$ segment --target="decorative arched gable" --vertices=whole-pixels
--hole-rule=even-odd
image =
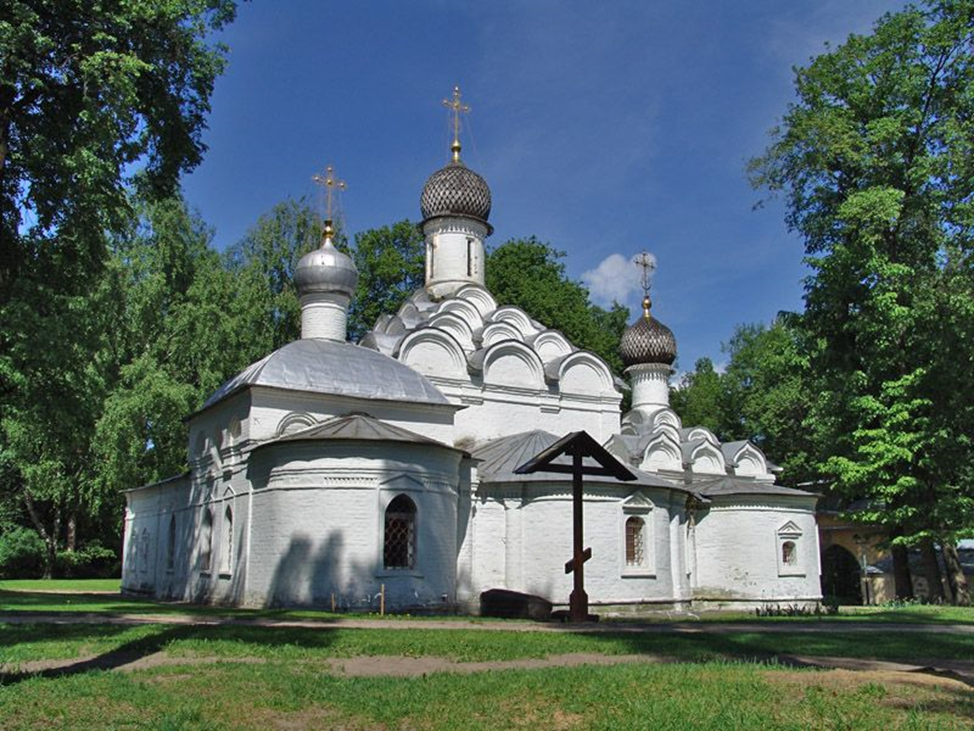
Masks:
[[[663,470],[682,471],[683,467],[681,450],[678,442],[667,432],[661,432],[652,437],[644,448],[639,468],[645,471],[653,472]]]
[[[726,474],[726,465],[721,451],[708,441],[702,441],[691,449],[689,461],[691,471],[695,473],[706,474]]]
[[[541,359],[545,364],[568,355],[574,350],[566,338],[560,332],[553,330],[545,330],[535,336],[531,343]]]
[[[484,325],[484,320],[480,312],[474,304],[464,299],[450,299],[443,302],[436,313],[440,315],[447,313],[451,313],[465,320],[471,332],[478,330]]]
[[[577,351],[566,356],[561,360],[558,368],[557,379],[559,383],[559,388],[562,393],[595,394],[615,393],[611,371],[601,358],[587,351]]]
[[[316,422],[313,416],[306,412],[290,412],[283,417],[279,423],[276,432],[277,437],[301,431],[315,424]]]
[[[543,365],[535,352],[520,341],[508,340],[492,346],[486,352],[483,364],[484,384],[541,390],[545,388]]]
[[[679,442],[679,431],[682,427],[681,421],[678,415],[671,408],[665,407],[660,409],[653,414],[653,425],[656,429],[663,428],[668,428],[672,433],[675,439]]]
[[[480,339],[483,347],[487,348],[507,340],[516,340],[520,342],[524,342],[524,337],[518,329],[509,323],[505,322],[493,322],[483,328],[480,334]]]
[[[466,358],[462,347],[450,333],[436,328],[423,328],[412,333],[402,341],[398,357],[400,361],[424,375],[467,379]]]
[[[432,317],[428,323],[428,327],[442,330],[450,334],[457,342],[466,354],[476,349],[473,342],[473,332],[468,321],[456,312],[442,312]]]
[[[689,428],[686,432],[685,441],[690,442],[696,440],[704,440],[716,447],[720,445],[719,441],[713,433],[705,427],[699,426]]]
[[[456,292],[454,298],[468,301],[476,307],[482,318],[486,318],[488,314],[497,309],[497,304],[492,295],[485,288],[475,285],[466,285]]]
[[[735,465],[734,470],[736,475],[741,476],[745,476],[760,477],[768,475],[767,462],[762,452],[754,445],[749,442],[736,452],[733,458]]]
[[[489,317],[490,321],[495,323],[502,322],[508,323],[517,329],[522,334],[520,339],[524,339],[531,335],[535,334],[537,330],[526,313],[518,307],[508,305],[499,308]]]

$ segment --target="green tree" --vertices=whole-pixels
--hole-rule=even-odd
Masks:
[[[819,473],[815,466],[821,453],[818,431],[814,422],[814,379],[810,369],[809,345],[804,339],[799,318],[782,314],[770,325],[742,325],[737,328],[731,340],[723,347],[728,356],[728,363],[721,380],[723,396],[723,422],[721,428],[727,439],[750,439],[783,468],[780,479],[792,485],[818,479]]]
[[[0,291],[6,296],[23,263],[37,257],[72,265],[61,279],[84,286],[87,274],[104,260],[104,230],[118,230],[124,223],[128,209],[126,184],[133,181],[128,172],[138,166],[141,186],[154,195],[173,193],[179,174],[198,165],[205,149],[201,139],[214,82],[225,66],[225,47],[208,43],[208,36],[235,18],[235,3],[230,0],[162,0],[150,3],[55,2],[51,0],[7,0],[0,26]]]
[[[708,428],[720,438],[725,436],[724,426],[727,420],[725,409],[725,401],[721,374],[716,371],[710,358],[703,357],[696,361],[694,370],[683,374],[676,388],[671,390],[671,406],[680,417],[683,424],[688,427],[701,426]]]
[[[322,220],[304,198],[297,200],[285,200],[260,217],[240,241],[227,251],[227,260],[232,271],[251,285],[248,290],[252,305],[263,310],[262,321],[251,323],[262,330],[269,329],[271,346],[267,352],[281,347],[300,336],[300,307],[293,281],[294,270],[301,257],[321,244]]]
[[[359,282],[356,294],[351,304],[349,316],[349,333],[353,340],[357,340],[374,325],[379,316],[385,313],[395,313],[414,291],[424,286],[425,278],[425,252],[424,235],[408,219],[390,225],[356,234],[352,256],[359,273]]]
[[[786,194],[789,225],[803,236],[812,274],[807,281],[805,324],[811,338],[820,345],[811,368],[823,377],[818,409],[832,452],[824,465],[847,496],[870,498],[873,509],[866,517],[884,523],[900,542],[921,541],[930,530],[950,541],[969,526],[965,504],[970,492],[958,473],[972,460],[969,450],[948,476],[932,464],[942,438],[932,424],[950,419],[942,390],[933,387],[930,376],[951,353],[928,353],[924,343],[938,324],[921,304],[924,289],[938,286],[949,252],[970,277],[970,245],[974,231],[974,55],[974,4],[967,0],[934,0],[879,19],[870,35],[853,37],[796,72],[797,101],[790,107],[765,154],[751,163],[754,183]],[[937,484],[944,479],[960,488],[950,497],[938,493]],[[924,508],[945,497],[954,503],[937,512]]]

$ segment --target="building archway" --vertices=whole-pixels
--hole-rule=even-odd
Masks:
[[[861,584],[861,568],[854,555],[841,545],[835,544],[826,549],[822,555],[822,571],[821,582],[823,598],[836,600],[841,604],[850,604],[859,605],[863,604]]]

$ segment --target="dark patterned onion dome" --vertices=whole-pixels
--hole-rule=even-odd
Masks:
[[[675,337],[669,328],[650,315],[648,296],[644,301],[644,314],[623,332],[619,350],[622,361],[626,367],[642,364],[660,364],[673,365],[677,352]]]
[[[457,159],[431,175],[424,186],[421,197],[421,212],[424,220],[439,216],[447,216],[456,215],[469,217],[487,223],[491,209],[491,195],[489,187],[482,177],[468,168]]]

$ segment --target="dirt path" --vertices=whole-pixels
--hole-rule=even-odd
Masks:
[[[594,653],[571,653],[545,657],[498,661],[465,662],[436,656],[414,657],[376,655],[299,661],[315,664],[333,674],[354,677],[420,677],[439,672],[464,674],[510,670],[535,670],[559,667],[598,666],[686,662],[678,658],[652,654],[605,655]],[[945,684],[969,691],[974,685],[974,663],[938,662],[938,668],[924,665],[832,657],[782,656],[777,659],[786,668],[814,668],[832,671],[838,677],[855,678],[856,682],[868,682],[868,675],[882,675],[888,679],[893,676],[900,682]],[[255,657],[171,656],[162,651],[148,655],[133,653],[127,657],[111,654],[100,656],[95,655],[58,660],[41,660],[0,667],[0,674],[42,674],[55,675],[62,671],[92,670],[97,669],[130,672],[170,666],[186,667],[220,663],[235,664],[265,664],[268,660]]]
[[[125,614],[89,612],[24,612],[0,613],[0,623],[19,624],[123,624],[228,625],[293,628],[406,629],[468,630],[516,632],[556,632],[586,634],[621,633],[679,633],[696,634],[760,633],[765,634],[788,633],[853,633],[857,634],[888,633],[974,634],[974,625],[956,624],[920,624],[837,622],[824,621],[808,622],[674,622],[670,623],[610,622],[579,625],[511,620],[502,621],[464,620],[364,619],[350,618],[310,619],[306,620],[174,614]]]

